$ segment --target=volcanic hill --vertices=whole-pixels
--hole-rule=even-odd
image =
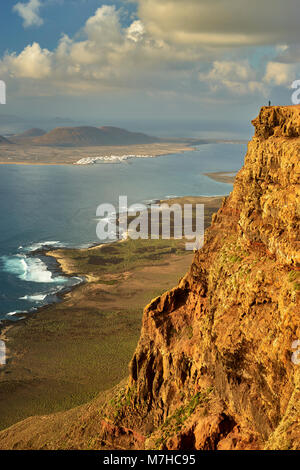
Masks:
[[[77,147],[82,146],[128,145],[152,143],[160,141],[157,138],[140,133],[130,132],[126,130],[114,127],[103,127],[81,126],[79,127],[58,127],[43,135],[33,138],[32,143],[36,145]]]
[[[42,129],[38,128],[32,128],[28,130],[19,134],[12,136],[12,140],[16,140],[17,141],[25,139],[30,139],[34,137],[38,137],[42,136],[46,134],[46,131]]]

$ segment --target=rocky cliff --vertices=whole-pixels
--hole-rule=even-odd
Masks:
[[[255,135],[249,144],[244,166],[237,175],[233,191],[223,204],[206,233],[204,248],[197,252],[190,270],[177,287],[154,300],[145,308],[141,337],[130,367],[130,414],[126,407],[118,415],[130,428],[131,414],[138,410],[137,429],[145,438],[145,446],[172,449],[185,448],[208,449],[300,449],[300,365],[296,364],[297,353],[292,356],[296,340],[300,338],[300,272],[300,232],[299,227],[300,205],[300,107],[269,107],[263,109],[253,122]]]
[[[255,135],[249,144],[244,166],[237,175],[233,191],[213,218],[211,227],[206,231],[204,247],[196,253],[190,270],[174,289],[153,300],[145,309],[140,340],[130,366],[130,382],[114,390],[109,399],[97,407],[90,405],[81,411],[67,412],[62,421],[61,416],[39,419],[39,439],[31,433],[31,446],[57,449],[62,441],[67,448],[76,448],[199,449],[300,449],[300,366],[296,350],[300,333],[300,256],[299,243],[300,189],[300,107],[268,107],[263,109],[254,121]],[[14,442],[17,447],[27,447],[28,437],[23,438],[32,424],[28,419],[26,424],[21,424],[1,433],[0,442]]]

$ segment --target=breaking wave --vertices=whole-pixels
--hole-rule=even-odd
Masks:
[[[25,247],[21,246],[19,246],[19,250],[23,250],[26,252],[32,252],[38,250],[40,250],[47,247],[53,247],[60,248],[65,247],[65,244],[64,244],[59,241],[47,241],[43,242],[40,242],[34,243],[30,245]]]
[[[47,266],[43,261],[38,258],[29,257],[25,255],[17,254],[19,255],[7,256],[3,256],[2,258],[4,269],[7,272],[16,275],[20,279],[24,281],[42,283],[64,283],[68,282],[68,278],[62,276],[58,276],[54,277],[52,272],[48,270]]]

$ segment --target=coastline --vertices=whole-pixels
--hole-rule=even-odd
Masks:
[[[32,250],[27,256],[34,258],[40,256],[47,258],[51,258],[55,260],[56,264],[55,268],[51,267],[51,273],[73,279],[78,278],[79,282],[73,285],[69,285],[55,292],[55,296],[63,301],[66,295],[72,292],[85,283],[97,281],[99,278],[94,276],[89,273],[82,274],[77,268],[77,262],[71,262],[71,258],[68,253],[81,253],[104,249],[107,247],[126,242],[126,239],[119,239],[108,243],[97,243],[88,244],[84,247],[71,247],[66,246],[50,248],[47,244],[43,247]],[[181,196],[164,199],[154,199],[155,204],[167,204],[170,206],[173,204],[179,204],[183,206],[185,204],[204,204],[207,212],[205,214],[205,230],[210,224],[210,219],[213,213],[217,211],[221,205],[225,195],[217,196]],[[23,315],[32,317],[33,315],[38,313],[42,310],[58,303],[54,301],[31,309],[21,311],[15,314],[14,319],[4,318],[0,319],[0,340],[6,328],[10,328],[26,319],[26,317],[18,319],[19,316]]]
[[[76,262],[71,263],[71,259],[67,254],[70,252],[77,253],[102,249],[109,245],[113,245],[125,242],[125,238],[106,243],[95,243],[89,244],[85,247],[55,247],[51,248],[45,243],[45,247],[37,248],[29,252],[27,256],[34,258],[39,255],[46,258],[53,258],[57,264],[55,268],[51,267],[51,273],[73,279],[78,278],[79,282],[73,285],[69,285],[56,292],[53,295],[60,299],[59,302],[63,302],[66,295],[72,292],[83,284],[97,281],[98,277],[93,276],[89,273],[81,274],[77,269]],[[208,212],[205,215],[205,229],[209,226],[212,214],[218,210],[225,196],[226,195],[218,196],[193,196],[173,197],[166,199],[154,199],[155,204],[179,204],[183,206],[185,204],[203,204]],[[4,318],[0,319],[0,339],[6,328],[12,327],[17,323],[19,324],[22,320],[26,320],[27,316],[31,317],[46,308],[58,302],[52,301],[52,302],[19,312],[14,315],[14,319]]]
[[[106,390],[127,376],[127,366],[136,345],[140,332],[143,307],[153,298],[170,288],[178,281],[178,277],[184,275],[193,258],[193,252],[185,252],[182,240],[130,240],[76,249],[66,248],[48,249],[43,254],[54,257],[64,275],[84,277],[86,281],[70,288],[63,294],[60,302],[43,306],[28,314],[18,321],[5,320],[1,326],[1,335],[6,343],[7,363],[0,370],[0,427],[4,428],[30,415],[64,410],[86,402],[102,390]],[[210,222],[212,213],[216,212],[224,197],[192,198],[181,198],[181,203],[196,201],[200,203],[207,202],[206,227]],[[173,200],[169,199],[164,202],[172,204]],[[16,408],[21,400],[21,410]],[[91,375],[95,379],[90,383]]]
[[[26,144],[12,144],[8,145],[2,144],[0,147],[0,165],[10,164],[15,165],[73,165],[83,159],[91,159],[104,158],[110,156],[122,157],[135,155],[131,158],[154,158],[172,154],[181,154],[190,151],[197,150],[197,146],[213,144],[240,144],[248,142],[241,140],[226,141],[217,139],[215,140],[208,140],[183,139],[176,141],[163,141],[147,144],[137,144],[118,146],[111,145],[109,146],[66,147],[52,146],[35,146]],[[115,164],[125,162],[130,163],[130,158],[121,161],[107,160],[98,161],[96,164]]]
[[[42,166],[61,166],[70,165],[70,163],[63,163],[57,162],[51,163],[35,162],[17,161],[19,162],[5,161],[0,161],[0,165],[26,165],[31,166],[29,165]]]
[[[195,150],[195,143],[184,141],[180,142],[160,142],[148,144],[140,144],[117,146],[61,147],[31,146],[11,144],[10,146],[0,145],[0,164],[35,165],[73,165],[84,158],[92,159],[105,157],[108,155],[112,155],[121,157],[125,155],[132,155],[143,156],[143,158],[153,158],[166,155],[182,153]],[[96,164],[114,164],[117,162],[111,161],[104,161]]]
[[[232,171],[230,172],[225,171],[223,172],[216,172],[202,173],[206,176],[214,180],[215,181],[224,183],[233,184],[234,183],[237,172]]]

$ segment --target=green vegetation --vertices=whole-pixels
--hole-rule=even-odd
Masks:
[[[122,242],[103,245],[96,248],[76,250],[72,249],[62,250],[57,250],[57,254],[67,258],[76,272],[82,275],[93,275],[98,277],[111,273],[115,274],[134,269],[143,266],[152,266],[160,263],[162,258],[175,254],[186,254],[183,240],[142,240],[144,239],[133,240],[129,239]]]
[[[299,277],[300,277],[300,273],[298,271],[292,270],[289,273],[288,277],[289,281],[289,282],[293,282],[294,281]]]
[[[300,279],[300,272],[295,270],[293,270],[289,272],[288,276],[288,280],[291,284],[292,282],[292,291],[296,292],[300,291],[300,282],[297,281]]]
[[[191,325],[187,327],[187,334],[189,339],[191,339],[193,336],[193,328]]]
[[[135,393],[135,390],[128,388],[127,390],[125,387],[120,390],[118,394],[111,399],[109,403],[113,413],[114,420],[117,421],[121,416],[122,412],[124,412],[124,410],[132,405],[132,401]],[[101,410],[101,414],[103,414],[103,410]]]
[[[240,263],[242,260],[243,259],[239,256],[235,255],[231,256],[228,257],[230,258],[228,258],[231,263],[238,263],[236,262]]]
[[[12,357],[4,370],[0,371],[0,430],[29,416],[45,414],[69,409],[89,401],[100,392],[110,388],[128,376],[128,365],[139,338],[143,308],[154,298],[175,285],[188,268],[193,254],[184,250],[179,241],[157,240],[132,240],[121,243],[116,243],[89,250],[58,250],[67,262],[71,264],[75,272],[93,274],[97,275],[99,281],[87,283],[76,288],[62,303],[51,305],[28,317],[11,328],[7,334],[10,353]],[[127,274],[124,278],[124,270]]]
[[[180,407],[169,417],[165,421],[162,425],[160,429],[162,433],[161,437],[155,441],[155,447],[158,449],[162,449],[165,445],[167,440],[174,435],[180,432],[186,421],[194,412],[199,406],[204,407],[210,400],[210,395],[214,388],[210,387],[205,390],[194,395],[187,403],[187,404]]]
[[[225,245],[220,253],[220,260],[222,264],[235,263],[240,264],[243,260],[249,256],[249,252],[247,251],[241,246],[240,245],[230,241],[232,237],[228,238],[229,242],[229,243]]]

